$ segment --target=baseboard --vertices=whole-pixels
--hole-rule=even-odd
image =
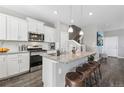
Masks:
[[[117,58],[119,57],[113,56],[107,56],[110,58]]]
[[[123,60],[124,57],[119,56],[117,57],[121,59],[122,58]]]
[[[0,81],[9,79],[15,77],[20,76],[18,75],[22,75],[30,72],[28,71],[30,70],[26,71],[13,75],[8,76],[1,78],[0,77]]]

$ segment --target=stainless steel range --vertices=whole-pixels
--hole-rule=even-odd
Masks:
[[[31,48],[26,49],[29,51],[30,51],[30,72],[38,70],[42,68],[42,56],[40,54],[47,51],[43,50],[41,49],[43,48],[33,47]]]

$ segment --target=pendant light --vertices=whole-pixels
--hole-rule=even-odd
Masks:
[[[83,6],[81,6],[81,18],[83,21]],[[79,33],[79,35],[83,36],[84,34],[83,30],[81,29]],[[82,22],[82,24],[83,24],[83,23]],[[83,28],[83,25],[82,26]]]
[[[72,19],[72,6],[70,6],[70,23],[71,24],[75,21]],[[70,25],[69,26],[68,32],[71,33],[73,33],[73,29],[71,25]]]
[[[81,30],[79,34],[79,35],[83,36],[84,34],[85,33]]]
[[[70,24],[68,31],[69,33],[73,33],[73,29],[71,25]]]

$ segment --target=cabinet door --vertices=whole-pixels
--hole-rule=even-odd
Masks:
[[[7,40],[18,40],[18,18],[10,16],[7,16]]]
[[[6,15],[0,13],[0,40],[6,40]]]
[[[28,32],[37,32],[36,30],[37,26],[36,28],[36,23],[34,19],[28,18],[27,17],[28,27]]]
[[[14,75],[19,73],[19,69],[18,56],[17,54],[11,54],[13,55],[8,55],[7,57],[8,71],[8,75]]]
[[[31,32],[36,32],[36,24],[33,22],[28,22],[28,31]]]
[[[52,29],[51,32],[51,42],[55,42],[56,32],[55,34],[55,29]]]
[[[50,42],[50,36],[49,33],[50,35],[49,31],[45,30],[45,42]]]
[[[29,53],[22,53],[24,54],[20,54],[19,57],[19,71],[22,72],[29,71],[29,64],[30,64],[29,60],[30,62],[29,57]]]
[[[18,35],[20,35],[18,37],[19,41],[28,41],[28,33],[27,29],[28,31],[27,26],[27,22],[25,20],[19,19],[19,31]]]
[[[37,22],[37,32],[40,33],[44,33],[43,23],[41,22]]]
[[[55,42],[55,29],[47,26],[45,26],[45,42]]]
[[[7,76],[7,62],[5,60],[6,56],[2,55],[1,57],[0,55],[0,78],[8,77]]]

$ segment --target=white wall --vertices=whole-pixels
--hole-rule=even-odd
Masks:
[[[97,38],[97,27],[95,26],[87,26],[84,30],[84,41],[83,39],[84,44],[91,47],[96,48]]]
[[[104,32],[104,36],[107,37],[113,37],[114,36],[118,37],[118,56],[120,57],[124,57],[124,51],[123,53],[124,49],[124,29],[115,29],[117,30],[113,30]]]

